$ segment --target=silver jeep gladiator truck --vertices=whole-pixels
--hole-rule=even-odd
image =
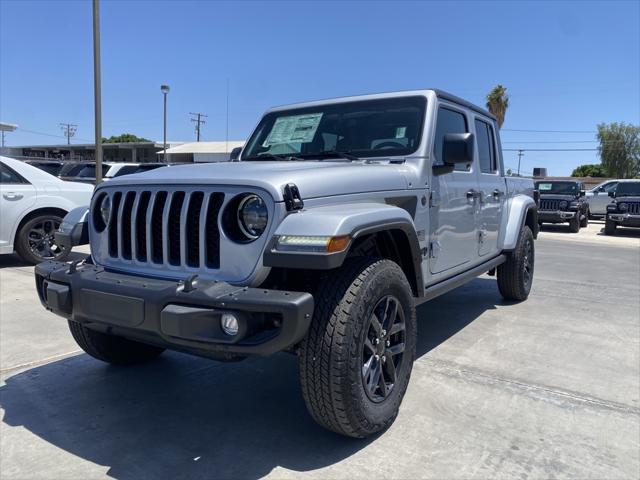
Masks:
[[[505,177],[496,119],[486,111],[455,96],[434,89],[333,99],[275,108],[265,114],[234,162],[173,167],[119,178],[97,186],[89,208],[69,213],[60,234],[88,238],[92,254],[83,261],[71,263],[45,262],[35,268],[36,285],[42,304],[49,310],[66,318],[73,336],[85,353],[109,363],[126,364],[150,360],[167,348],[224,361],[288,351],[298,356],[303,397],[313,418],[324,427],[351,437],[367,437],[388,427],[396,417],[409,381],[416,349],[416,306],[488,272],[496,275],[499,291],[507,300],[522,301],[529,295],[534,273],[534,239],[539,228],[532,180]]]

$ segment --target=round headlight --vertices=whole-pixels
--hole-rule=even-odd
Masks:
[[[562,200],[561,202],[560,200],[559,207],[561,209],[566,209],[568,205],[568,202],[564,200]]]
[[[267,207],[262,198],[255,194],[251,194],[243,198],[238,205],[238,224],[242,233],[251,239],[256,239],[263,233],[266,228],[268,219],[268,214]]]
[[[101,201],[99,206],[100,214],[105,226],[108,224],[111,212],[111,201],[109,195],[104,195]]]
[[[618,204],[618,207],[620,211],[627,211],[628,207],[627,203],[622,202]]]

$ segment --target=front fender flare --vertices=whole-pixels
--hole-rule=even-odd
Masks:
[[[509,199],[508,206],[508,217],[506,225],[502,248],[503,251],[511,251],[515,249],[521,228],[525,224],[528,212],[532,209],[535,213],[534,224],[532,230],[536,237],[538,228],[537,219],[537,204],[529,195],[517,195]]]
[[[404,209],[391,205],[379,203],[360,203],[356,204],[338,204],[307,209],[287,216],[276,230],[274,235],[268,243],[263,256],[263,265],[273,267],[322,270],[340,267],[348,255],[349,251],[355,240],[366,235],[387,230],[400,230],[406,235],[411,253],[414,277],[417,292],[421,293],[424,288],[421,265],[422,253],[419,241],[411,215]],[[336,236],[349,235],[351,239],[348,247],[343,252],[329,253],[282,251],[276,250],[277,237],[282,235],[299,236]]]

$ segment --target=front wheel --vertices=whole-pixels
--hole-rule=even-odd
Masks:
[[[88,329],[76,321],[68,321],[69,328],[76,343],[89,355],[101,361],[113,364],[128,365],[145,362],[153,359],[160,355],[164,350],[163,348],[152,346],[117,336]]]
[[[580,223],[580,227],[582,228],[586,228],[588,225],[590,216],[590,212],[587,210],[585,213],[584,218],[581,219]]]
[[[24,223],[16,234],[15,243],[15,249],[19,256],[28,263],[35,264],[48,260],[64,261],[68,255],[69,251],[56,243],[54,235],[58,229],[63,219],[59,215],[51,213],[38,215]]]
[[[616,232],[617,224],[613,221],[607,218],[605,221],[605,225],[604,232],[607,235],[614,235]]]
[[[520,232],[516,248],[509,255],[506,261],[497,268],[497,277],[498,287],[501,294],[506,300],[522,301],[527,299],[532,285],[534,272],[535,256],[534,240],[532,232],[528,226],[524,226]]]
[[[570,219],[569,224],[569,228],[571,233],[578,233],[580,229],[581,225],[580,214],[578,211],[574,217]]]
[[[388,428],[396,417],[408,384],[415,355],[416,333],[416,315],[411,288],[403,272],[397,264],[389,260],[365,258],[354,258],[330,275],[320,287],[312,323],[299,351],[300,378],[304,400],[311,415],[322,426],[343,435],[359,438],[367,437]]]

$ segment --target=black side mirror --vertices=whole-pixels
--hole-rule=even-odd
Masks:
[[[611,191],[608,193],[609,197],[615,198],[615,192],[613,191]]]
[[[579,195],[581,197],[587,196],[586,195],[586,191],[584,190],[580,190]]]
[[[442,154],[444,165],[434,165],[433,172],[437,175],[445,173],[449,173],[453,171],[456,164],[470,164],[473,162],[474,150],[474,135],[471,133],[451,133],[444,136]]]
[[[239,161],[239,158],[242,151],[242,147],[235,147],[230,153],[230,158],[229,160],[233,162],[234,161]]]

